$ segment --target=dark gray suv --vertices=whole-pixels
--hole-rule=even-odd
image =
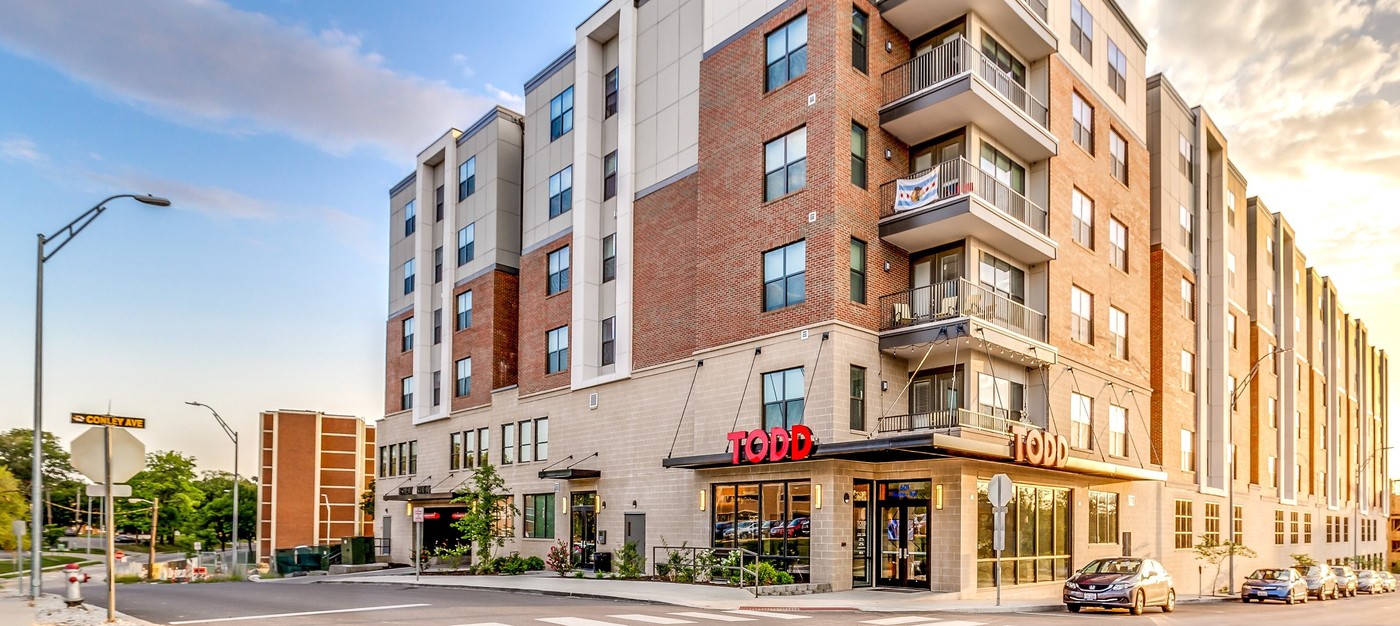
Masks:
[[[1065,584],[1062,597],[1068,611],[1078,613],[1083,607],[1114,608],[1128,609],[1131,614],[1139,615],[1149,606],[1161,607],[1164,612],[1172,612],[1175,607],[1176,596],[1172,579],[1163,566],[1154,560],[1128,557],[1115,557],[1094,560],[1075,573]]]
[[[1309,596],[1315,597],[1320,600],[1337,599],[1340,595],[1339,581],[1330,566],[1323,564],[1313,565],[1295,565],[1294,569],[1302,575],[1306,582]]]

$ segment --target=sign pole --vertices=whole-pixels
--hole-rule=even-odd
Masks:
[[[107,622],[115,622],[115,548],[113,515],[114,511],[112,469],[112,425],[104,426],[104,437],[105,455],[104,459],[106,492],[103,499],[106,535],[107,595]]]
[[[16,539],[16,566],[15,571],[17,574],[16,578],[18,587],[22,590],[24,583],[24,561],[23,538],[27,532],[27,522],[23,520],[14,520],[12,523],[12,531]]]
[[[413,507],[414,535],[414,551],[413,560],[415,564],[415,582],[419,581],[422,565],[422,551],[423,527],[425,511],[423,507]]]

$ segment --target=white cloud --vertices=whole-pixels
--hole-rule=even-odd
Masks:
[[[39,151],[36,143],[24,136],[13,136],[0,141],[0,158],[9,161],[20,161],[34,163],[39,163],[47,161],[47,156]]]
[[[360,38],[336,29],[315,33],[302,28],[280,24],[265,15],[234,9],[217,0],[193,0],[184,2],[79,0],[32,2],[25,0],[0,0],[0,46],[52,65],[111,98],[131,103],[182,123],[232,133],[284,133],[338,155],[366,145],[381,150],[392,158],[406,160],[455,122],[475,118],[493,105],[490,98],[471,95],[445,84],[399,73],[387,68],[382,57],[362,50]]]
[[[451,56],[453,64],[459,67],[464,78],[471,78],[475,75],[475,71],[469,63],[468,57],[464,54],[458,53]]]
[[[502,104],[508,106],[523,107],[525,102],[524,95],[511,92],[507,90],[499,88],[489,83],[485,83],[485,89],[488,93]]]

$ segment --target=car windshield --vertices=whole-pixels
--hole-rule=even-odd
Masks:
[[[1342,576],[1346,575],[1346,570],[1342,567],[1333,567],[1332,570],[1334,574],[1338,576]]]
[[[1138,559],[1123,559],[1102,559],[1091,562],[1081,571],[1086,574],[1136,574],[1141,566],[1142,561]]]
[[[1323,575],[1327,570],[1325,567],[1316,565],[1310,566],[1304,566],[1300,565],[1298,566],[1294,566],[1294,569],[1305,576],[1314,577]]]
[[[1260,569],[1251,574],[1248,578],[1255,580],[1285,580],[1289,578],[1289,570],[1285,569]]]

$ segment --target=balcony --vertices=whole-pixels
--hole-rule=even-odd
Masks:
[[[981,17],[989,28],[998,34],[1005,44],[1030,58],[1041,58],[1057,51],[1057,39],[1048,25],[1048,13],[1047,0],[880,0],[879,5],[881,17],[901,31],[908,39],[914,39],[969,13],[974,13]]]
[[[921,178],[935,172],[937,178],[937,197],[926,204],[911,209],[896,211],[897,180],[885,182],[881,187],[881,210],[880,233],[882,238],[908,251],[919,251],[972,237],[978,239],[1027,264],[1036,264],[1056,259],[1057,244],[1048,237],[1048,212],[998,179],[995,175],[983,171],[965,159],[959,158],[943,162],[927,170],[912,174],[908,178]]]
[[[882,127],[909,145],[916,145],[970,124],[983,129],[1019,156],[1033,162],[1053,157],[1058,151],[1058,141],[1049,131],[1048,108],[966,40],[959,37],[882,74],[882,103],[880,121]]]
[[[1032,428],[1041,428],[1026,418],[1024,412],[986,407],[982,407],[983,412],[976,412],[965,409],[954,409],[915,414],[884,416],[879,419],[878,432],[882,433],[930,430],[972,429],[999,434],[1009,434],[1013,424]]]
[[[928,357],[956,356],[957,352],[982,351],[1029,366],[1055,364],[1058,352],[1047,343],[1046,315],[964,278],[903,291],[880,297],[880,306],[882,313],[880,347],[895,356],[916,362]]]

